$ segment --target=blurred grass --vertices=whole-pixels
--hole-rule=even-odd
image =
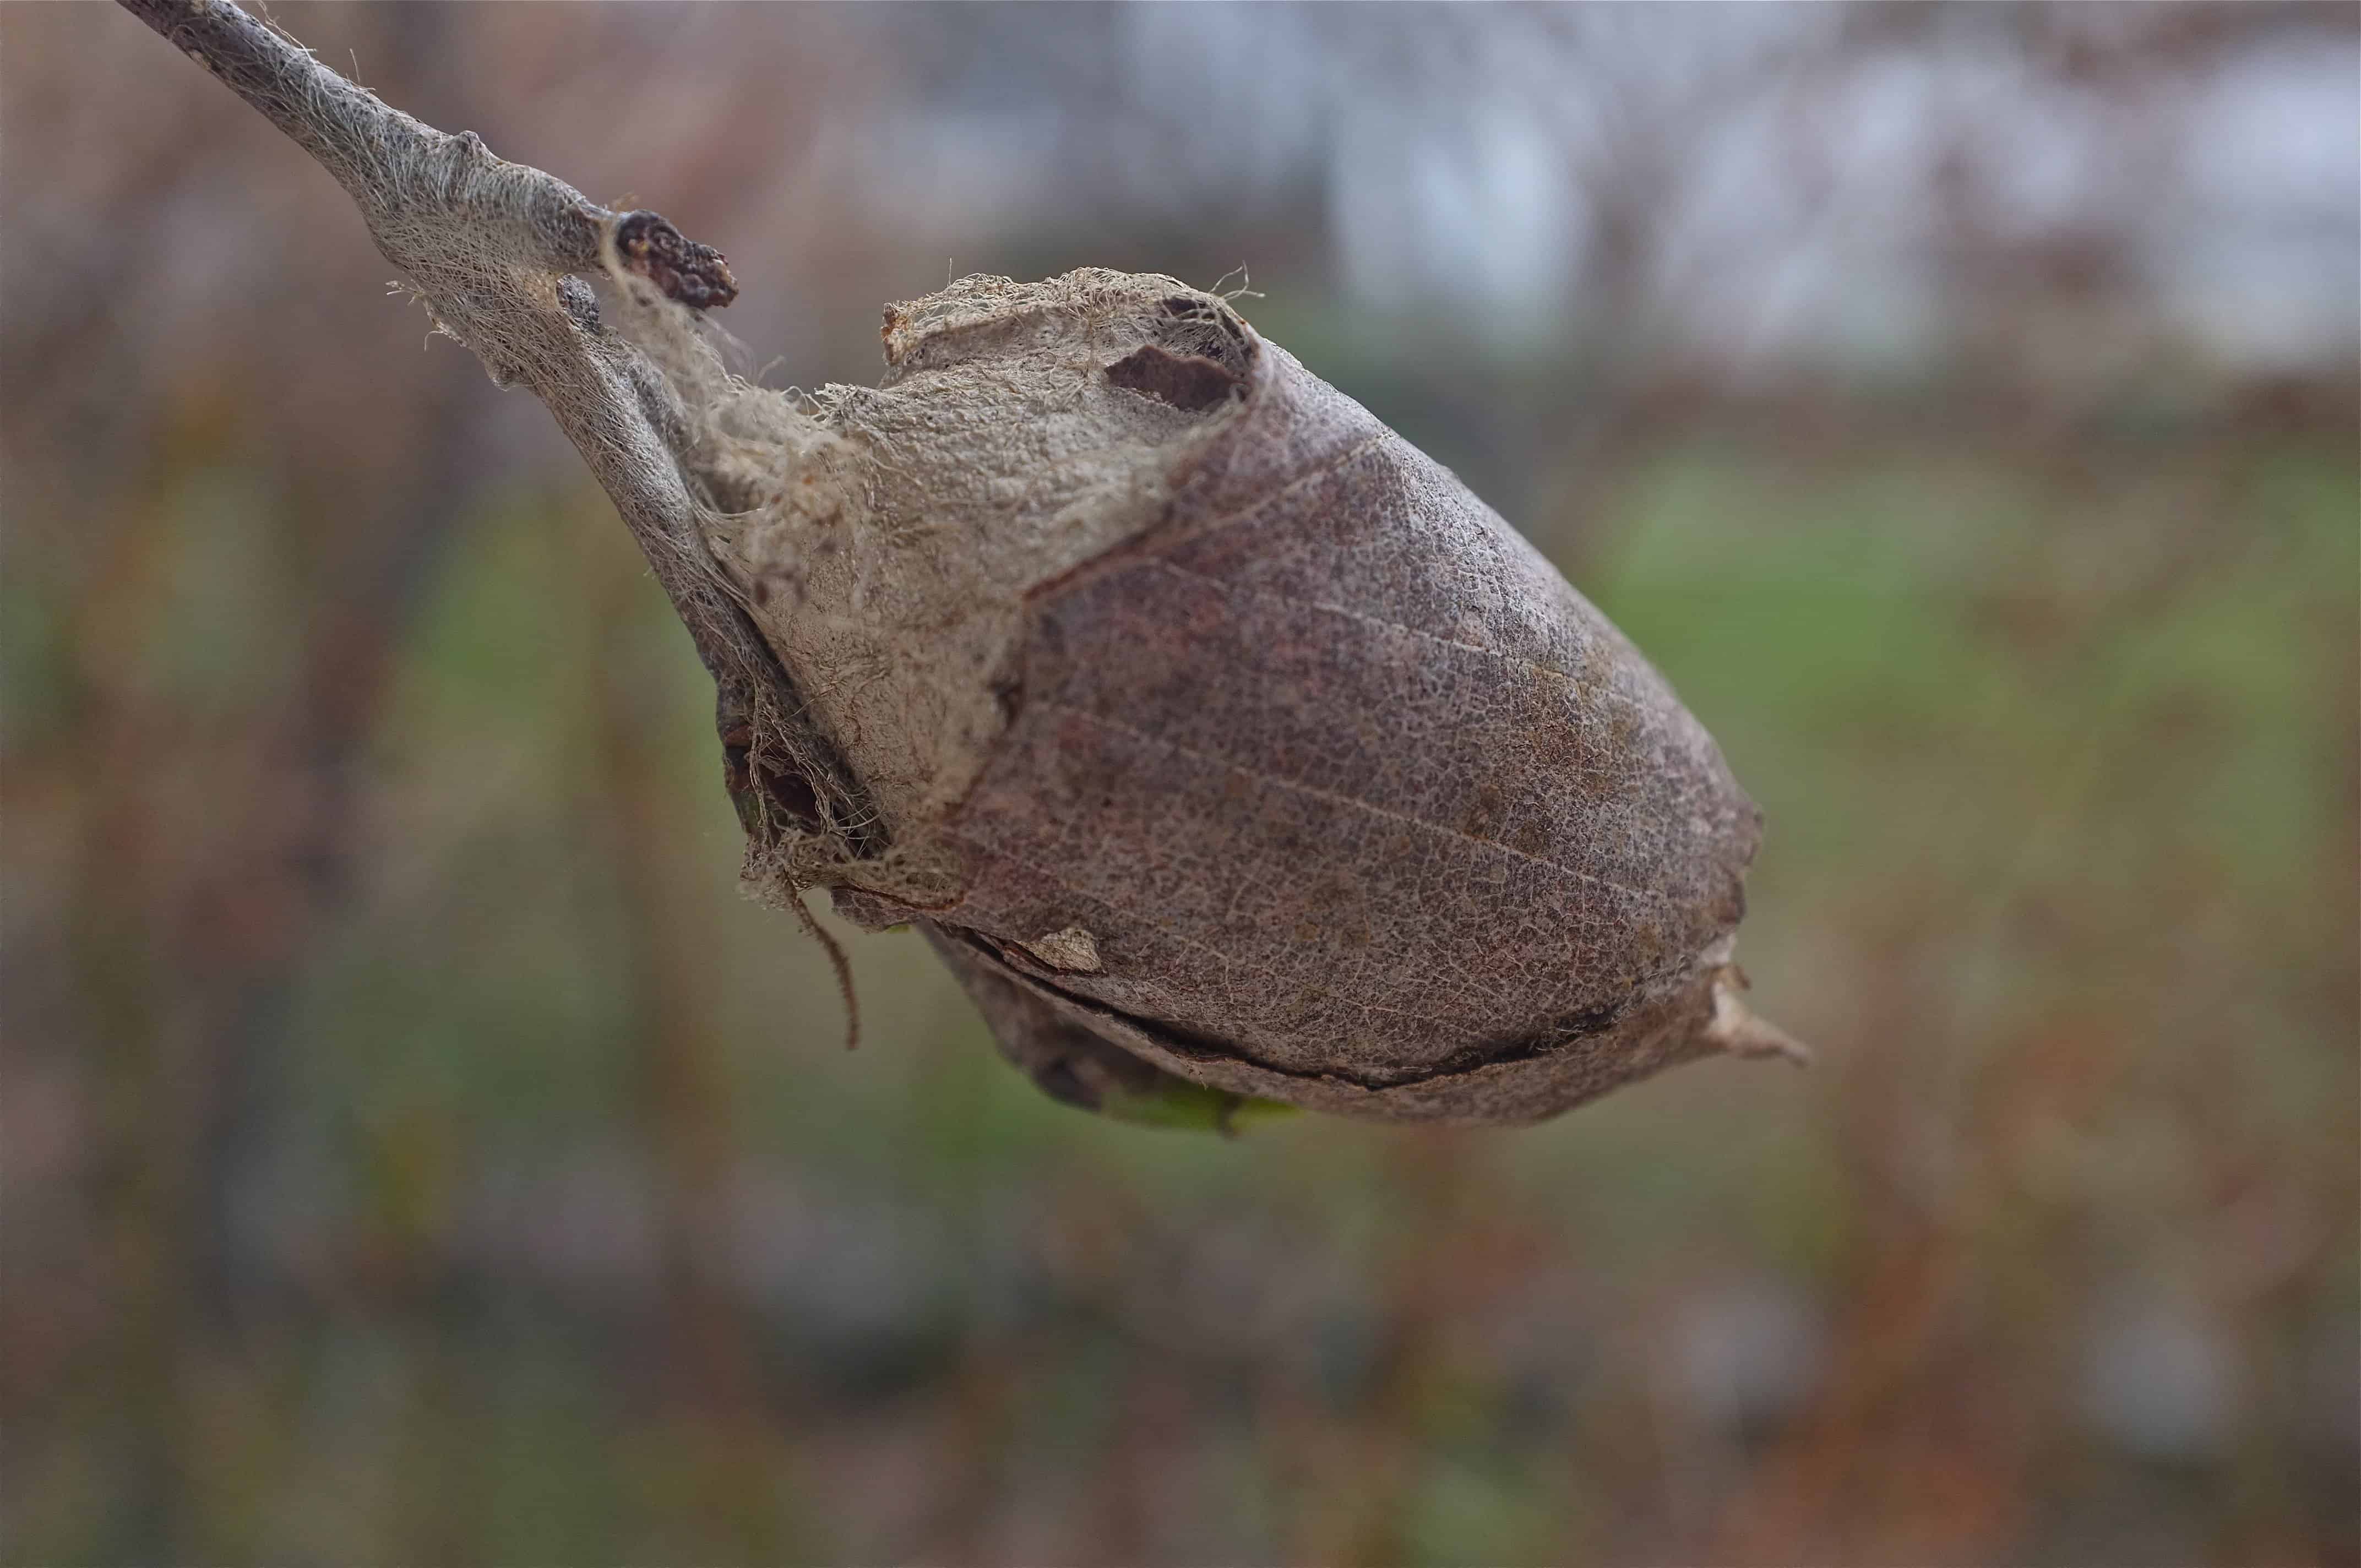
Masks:
[[[703,672],[595,498],[496,493],[469,519],[401,644],[366,762],[359,894],[307,957],[259,1071],[267,1102],[231,1180],[231,1316],[171,1363],[162,1515],[110,1505],[150,1407],[73,1395],[120,1346],[84,1325],[15,1484],[12,1558],[30,1563],[155,1556],[522,1561],[1116,1557],[1455,1563],[1616,1555],[1642,1539],[1775,1561],[1784,1541],[1871,1561],[2073,1553],[2092,1497],[2120,1487],[2158,1552],[2245,1562],[2242,1530],[2335,1560],[2351,1548],[2314,1375],[2287,1362],[2354,1330],[2351,809],[2356,471],[2338,442],[2298,436],[2084,455],[2109,472],[2062,478],[1947,441],[1804,456],[1743,432],[1671,443],[1627,467],[1595,530],[1587,588],[1672,676],[1770,814],[1744,949],[1765,1007],[1821,1046],[1821,1068],[1693,1067],[1536,1130],[1477,1138],[1301,1121],[1232,1142],[1105,1124],[1049,1103],[1005,1069],[915,938],[851,938],[870,1043],[848,1056],[827,967],[785,920],[736,897],[737,826],[714,776]],[[267,499],[236,475],[196,469],[166,487],[143,682],[211,722],[272,690]],[[2158,1472],[2077,1410],[2093,1304],[2123,1292],[2194,1305],[2239,1391],[2206,1449]],[[1721,1296],[1768,1283],[1809,1330],[1797,1387],[1726,1410],[1683,1380]]]

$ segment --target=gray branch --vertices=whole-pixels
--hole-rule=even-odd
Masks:
[[[474,133],[445,134],[391,107],[327,67],[286,35],[225,0],[119,0],[121,4],[269,117],[338,180],[356,203],[380,252],[408,277],[442,329],[477,353],[499,384],[525,386],[545,403],[620,511],[718,685],[719,722],[741,818],[759,843],[778,834],[868,820],[858,789],[824,740],[812,732],[787,674],[739,605],[710,557],[698,522],[706,510],[686,473],[680,405],[661,372],[632,346],[601,327],[595,295],[577,272],[640,279],[692,311],[729,304],[737,290],[721,254],[687,239],[653,212],[612,213],[550,174],[496,158]],[[795,770],[765,766],[774,747],[795,753]]]

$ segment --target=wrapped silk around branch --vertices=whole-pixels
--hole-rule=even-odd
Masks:
[[[558,180],[395,112],[225,0],[122,0],[291,135],[342,182],[441,328],[547,404],[620,510],[716,680],[726,783],[748,833],[748,882],[780,903],[819,884],[859,923],[919,925],[978,1003],[1009,1058],[1059,1099],[1105,1111],[1273,1101],[1390,1120],[1529,1121],[1697,1055],[1800,1051],[1742,1008],[1730,948],[1760,820],[1708,738],[1643,658],[1527,543],[1446,472],[1254,331],[1225,301],[1166,278],[1086,270],[1032,285],[977,277],[886,313],[884,383],[798,394],[756,388],[726,370],[701,317],[737,293],[727,262],[650,213],[609,213]]]
[[[1054,1093],[1087,1103],[1135,1098],[1134,1064],[1218,1091],[1379,1118],[1489,1122],[1540,1118],[1661,1068],[1707,1054],[1795,1048],[1744,1011],[1730,951],[1760,820],[1710,739],[1642,655],[1527,543],[1447,472],[1253,330],[1224,301],[1170,279],[1086,269],[1034,285],[978,277],[887,311],[884,384],[785,397],[731,380],[661,306],[620,321],[679,389],[715,493],[732,500],[708,542],[878,812],[894,851],[831,870],[838,909],[871,927],[922,920],[1015,1058]]]

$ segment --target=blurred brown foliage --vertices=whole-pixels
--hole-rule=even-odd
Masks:
[[[2355,16],[2351,7],[553,7],[275,6],[295,36],[404,108],[723,246],[747,289],[729,328],[797,381],[873,379],[875,307],[968,270],[1161,269],[1205,285],[1249,261],[1257,325],[1448,462],[1553,554],[1665,669],[1770,814],[1743,950],[1768,1009],[1822,1047],[1816,1072],[1694,1067],[1529,1133],[1452,1136],[1302,1121],[1230,1143],[1107,1126],[1043,1102],[1005,1069],[915,938],[856,939],[871,1040],[846,1058],[827,969],[785,920],[741,901],[701,675],[621,531],[536,408],[425,334],[337,191],[253,113],[111,7],[0,12],[5,866],[0,1471],[8,1561],[2356,1563],[2357,712]]]

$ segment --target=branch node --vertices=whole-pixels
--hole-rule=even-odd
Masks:
[[[610,241],[621,269],[648,279],[670,300],[697,311],[725,306],[736,300],[738,289],[722,252],[687,238],[659,214],[642,209],[620,214],[610,225]]]

